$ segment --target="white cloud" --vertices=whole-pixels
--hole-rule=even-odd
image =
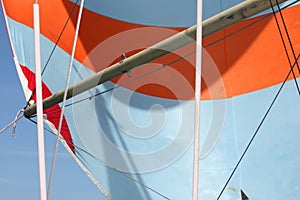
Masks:
[[[24,185],[28,186],[33,185],[35,184],[29,181],[22,181],[22,179],[17,180],[13,179],[6,178],[4,177],[0,177],[0,186],[1,184],[10,185]]]
[[[0,152],[0,155],[13,156],[32,157],[37,157],[38,155],[38,153],[34,151],[20,151],[16,150],[14,151],[4,152]],[[58,152],[57,154],[57,158],[62,159],[67,159],[72,157],[68,154],[70,153],[64,152]],[[52,158],[53,156],[53,152],[46,152],[45,155],[48,158]]]
[[[9,179],[8,179],[1,177],[0,178],[0,184],[11,184],[15,183],[15,182]]]

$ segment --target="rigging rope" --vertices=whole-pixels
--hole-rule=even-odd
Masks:
[[[231,174],[227,180],[220,193],[217,199],[218,200],[219,200],[228,184],[236,171],[238,167],[245,155],[252,143],[260,129],[269,113],[274,104],[283,88],[289,77],[293,69],[296,65],[296,63],[300,57],[300,53],[296,59],[296,62],[294,63],[292,67],[289,71],[286,77],[280,87],[278,91],[272,101],[269,107],[266,112],[257,128],[254,133],[248,144],[242,154],[240,158],[234,168]]]
[[[282,12],[282,11],[279,5],[278,0],[276,0],[277,7],[279,11],[281,18],[282,19],[285,31],[288,38],[289,44],[293,54],[294,59],[295,59],[298,71],[300,74],[300,68],[296,58],[296,53],[295,53],[293,45],[291,40],[290,35],[287,28]],[[273,14],[276,16],[274,12],[274,8],[272,6]],[[270,0],[270,4],[272,5],[272,3]]]
[[[104,91],[98,93],[89,97],[79,100],[75,102],[69,103],[71,104],[66,105],[66,107],[69,106],[73,105],[86,100],[90,100],[92,98],[103,94],[118,88],[129,84],[141,79],[142,78],[143,78],[150,75],[163,69],[186,58],[196,53],[194,52],[196,51],[192,51],[184,56],[174,60],[166,64],[161,64],[163,65],[153,70],[138,76],[136,78],[132,79],[129,80],[123,83],[119,84]]]
[[[223,37],[221,37],[221,38],[210,43],[203,47],[206,48],[213,45],[226,39],[252,26],[272,16],[273,14],[274,13],[270,13],[256,20],[249,24],[242,27],[231,33],[226,35]],[[300,0],[296,0],[292,2],[281,8],[281,10],[283,10],[295,4],[300,1]],[[279,10],[275,11],[277,13],[278,11]]]
[[[43,75],[50,61],[50,60],[52,57],[57,46],[58,46],[58,42],[59,42],[65,30],[67,25],[70,20],[72,15],[75,10],[77,4],[79,0],[76,0],[72,9],[59,35],[54,46],[51,51],[49,56],[42,70],[42,73],[41,74]],[[29,99],[28,100],[27,104],[29,105],[29,101],[33,99],[32,98],[34,95],[36,91],[36,88],[34,87],[33,91]]]
[[[68,88],[71,75],[72,67],[74,59],[77,42],[77,41],[79,30],[81,19],[83,9],[84,1],[85,0],[81,0],[80,8],[77,21],[75,34],[74,37],[73,46],[70,61],[68,71],[64,94],[62,104],[61,112],[59,122],[58,129],[55,146],[54,152],[51,169],[50,178],[48,186],[47,197],[48,200],[50,199],[50,192],[53,178],[55,165],[55,162],[57,154],[59,138],[60,132],[61,134],[62,122],[63,122],[65,105],[67,97],[67,88]]]
[[[58,43],[60,40],[62,36],[62,35],[64,32],[68,23],[70,20],[74,11],[75,11],[76,6],[79,0],[75,0],[77,1],[75,2],[73,7],[68,17],[68,18],[65,23],[54,46],[48,58],[44,67],[43,66],[42,75],[43,75],[48,65],[53,54],[55,50],[58,45]]]
[[[300,56],[300,54],[299,53],[298,57],[294,57],[295,61],[292,66],[287,50],[286,45],[282,35],[282,32],[280,28],[278,20],[276,16],[276,13],[273,7],[271,0],[270,1],[271,6],[276,22],[277,26],[279,30],[281,38],[283,44],[289,61],[290,67],[290,69],[286,77],[280,87],[278,91],[272,101],[270,105],[262,119],[260,123],[242,154],[229,177],[226,182],[218,196],[217,200],[219,200],[226,188],[237,169],[245,155],[251,145],[257,134],[264,122],[274,104],[283,88],[289,77],[291,73],[293,74],[297,89],[299,94],[299,89],[296,78],[293,71],[295,66],[299,67],[298,62],[298,60]],[[293,46],[290,39],[289,39],[290,44],[290,46],[295,56]],[[277,0],[276,0],[277,4],[278,10],[281,14],[281,10],[280,8]],[[288,37],[289,38],[290,38],[287,30],[285,25],[285,30]],[[284,24],[285,24],[282,13],[281,15],[282,19]],[[290,4],[293,4],[299,1],[299,0],[295,1]],[[288,7],[287,5],[285,8]]]
[[[6,130],[12,126],[13,126],[12,136],[14,137],[15,135],[16,126],[16,122],[23,117],[24,117],[24,109],[20,109],[22,110],[19,110],[14,120],[11,122],[6,126],[0,130],[0,134],[1,134]]]
[[[220,39],[214,41],[204,46],[204,48],[207,48],[232,36],[262,21],[272,16],[273,15],[271,12],[270,14],[266,14],[264,17],[260,18],[249,24],[240,28],[237,30],[220,38]],[[67,105],[65,106],[67,107],[72,105],[83,101],[88,100],[94,97],[105,93],[113,90],[123,85],[119,85],[98,93],[89,97],[82,99]],[[292,2],[281,8],[283,9],[280,10],[283,10],[295,4],[300,1],[300,0],[296,0]],[[158,71],[165,67],[160,67],[154,70],[152,71]],[[60,108],[54,108],[51,110],[48,111],[51,112],[55,111]],[[149,73],[149,72],[144,75],[147,76],[147,74],[152,74],[151,73],[151,72]],[[189,54],[193,54],[196,52],[194,51]],[[35,115],[34,115],[30,118],[35,117]],[[171,65],[170,63],[167,65]],[[128,83],[124,83],[124,85],[126,84]],[[278,9],[277,11],[274,12],[278,12]],[[188,54],[187,58],[189,56]],[[176,59],[175,62],[177,62]],[[138,79],[138,78],[136,79],[137,81]],[[179,60],[181,60],[180,58]],[[134,81],[135,79],[134,80],[131,81]]]
[[[18,120],[22,117],[23,117],[24,113],[24,109],[20,109],[22,110],[19,110],[15,118],[13,125],[12,137],[15,137],[16,128],[16,124]]]
[[[150,75],[163,69],[186,58],[196,53],[193,51],[189,53],[168,63],[167,64],[163,64],[159,67],[153,70],[146,73],[140,75],[133,79],[131,79],[125,82],[114,86],[106,90],[99,92],[98,93],[85,98],[79,100],[66,105],[64,106],[67,107],[68,107],[84,101],[89,100],[95,97],[106,93],[118,88],[134,82],[135,81],[140,80],[140,79]],[[58,112],[61,107],[57,108],[49,109],[46,111],[49,113]],[[30,117],[32,118],[36,116],[34,115]]]
[[[272,4],[271,0],[269,0],[273,13],[273,15],[275,19],[277,27],[279,31],[282,43],[284,47],[285,52],[290,66],[291,69],[292,67],[292,63],[288,53],[287,45],[286,44],[283,35],[279,22]],[[282,22],[283,22],[285,29],[285,34],[287,35],[289,42],[290,47],[293,53],[294,58],[296,61],[296,57],[294,49],[289,35],[288,31],[286,27],[286,24],[284,19],[280,8],[277,1],[277,4],[278,8],[281,18]],[[293,69],[292,72],[292,73],[297,90],[299,95],[300,95],[300,91],[299,86]],[[298,62],[296,62],[298,68],[299,70],[299,67]]]
[[[279,90],[269,108],[263,118],[263,119],[258,127],[255,132],[244,152],[230,177],[225,185],[218,198],[219,199],[230,180],[247,151],[259,130],[264,121],[276,100],[280,92],[283,87],[289,76],[293,71],[293,69],[296,64],[296,63],[294,63],[285,80],[281,86]],[[234,32],[228,35],[224,36],[224,37],[205,46],[205,48],[217,43],[241,31],[271,16],[273,14],[269,14],[264,17],[259,19],[252,23],[246,26],[241,28]],[[65,107],[72,105],[91,98],[92,97],[100,95],[109,91],[111,91],[123,85],[118,85],[114,87],[96,94],[88,98],[83,99],[78,101],[71,104],[66,105]],[[127,174],[115,168],[111,167],[109,168],[111,168],[133,180],[133,181],[138,183],[140,184],[144,184],[131,177]],[[93,157],[97,160],[105,164],[105,162],[101,160],[100,160],[93,155],[78,147],[74,145],[76,148],[84,152]],[[152,72],[144,74],[141,76],[146,76],[162,69],[166,66],[164,64],[162,67],[158,68]],[[145,187],[167,199],[169,199],[168,198],[151,188],[147,186],[145,186]],[[284,7],[282,8],[284,9],[298,2],[300,0],[295,0],[295,1]],[[137,77],[136,79],[130,80],[131,82],[136,80],[142,77]],[[298,61],[299,57],[299,55],[296,59],[296,62]],[[129,84],[126,82],[122,84],[124,85]],[[71,143],[69,142],[62,138],[64,140],[68,143]],[[53,132],[48,130],[50,132],[54,134]],[[192,52],[191,54],[192,54],[196,52]],[[182,57],[180,60],[183,59]],[[32,121],[31,119],[28,120]]]
[[[100,159],[91,153],[84,149],[78,146],[71,141],[64,138],[60,135],[59,134],[59,139],[65,141],[68,145],[71,144],[75,146],[73,147],[77,149],[77,150],[82,152],[90,156],[97,161],[103,164],[109,168],[123,175],[132,181],[153,192],[157,194],[167,200],[170,200],[170,198],[169,198],[158,191],[154,189],[149,186],[145,185],[143,182],[136,179],[132,177],[128,174],[110,165],[104,161]],[[51,130],[45,127],[44,129],[50,133],[56,136],[58,135]],[[30,118],[28,118],[28,120],[35,124],[37,124],[37,122]]]

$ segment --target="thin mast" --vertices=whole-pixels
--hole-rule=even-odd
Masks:
[[[173,51],[183,47],[193,42],[196,38],[196,25],[195,25],[187,29],[142,51],[126,59],[121,63],[117,63],[69,87],[67,94],[67,99],[68,99],[116,77],[142,65],[148,63]],[[202,23],[203,32],[202,37],[205,37],[213,33],[223,29],[270,8],[271,6],[269,0],[247,0],[213,17],[206,20]],[[63,101],[64,91],[63,90],[47,98],[43,102],[43,107],[46,109]],[[25,116],[30,117],[36,113],[36,106],[35,104],[25,109],[24,114]],[[279,4],[288,0],[277,0]],[[271,1],[276,3],[276,0]]]
[[[201,88],[201,81],[202,59],[202,14],[203,4],[202,0],[198,0],[197,3],[197,21],[196,50],[196,57],[195,90],[195,99],[194,120],[194,148],[193,157],[194,155],[193,164],[193,183],[192,198],[193,200],[197,200],[198,198],[199,182],[199,162],[200,140],[200,110]]]
[[[39,169],[40,183],[40,199],[42,200],[46,200],[46,177],[45,162],[44,141],[44,137],[43,116],[43,110],[42,93],[41,72],[41,67],[40,46],[40,33],[39,8],[38,1],[36,0],[33,6],[34,24],[34,34],[35,56],[36,78],[36,95],[37,103],[36,101],[37,107],[37,126],[38,148]]]

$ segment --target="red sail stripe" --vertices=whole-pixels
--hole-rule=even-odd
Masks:
[[[48,115],[47,116],[47,119],[54,125],[57,130],[58,128],[60,115],[61,111],[60,107],[57,104],[53,106],[45,110],[44,109],[44,114]],[[73,142],[68,125],[66,120],[64,116],[63,119],[61,133],[62,136],[74,154],[75,154],[75,150]],[[23,72],[28,81],[28,89],[32,91],[35,89],[35,74],[31,71],[25,66],[21,66]],[[42,98],[44,99],[52,95],[51,91],[49,89],[43,81],[42,84]],[[32,98],[36,103],[36,97],[35,92]]]

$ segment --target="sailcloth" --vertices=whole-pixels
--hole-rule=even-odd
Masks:
[[[251,199],[298,199],[300,195],[300,157],[299,123],[300,103],[296,83],[300,83],[298,66],[294,64],[300,52],[300,6],[294,0],[290,0],[281,5],[283,20],[277,12],[280,28],[290,61],[288,60],[276,21],[271,9],[204,38],[203,43],[203,54],[200,126],[200,142],[199,199],[217,199],[252,137],[257,133],[240,164],[222,193],[220,199],[242,199],[241,190]],[[192,199],[194,116],[195,54],[196,42],[126,73],[94,88],[67,100],[61,133],[62,143],[107,199],[126,200],[166,199],[183,200]],[[183,30],[196,24],[196,1],[162,0],[145,1],[137,0],[119,0],[109,1],[87,0],[84,7],[72,71],[70,81],[71,85],[83,80],[115,63],[122,62],[131,56]],[[43,99],[63,89],[65,85],[80,1],[70,0],[40,0],[41,42]],[[17,70],[26,98],[28,106],[35,102],[35,82],[32,1],[0,0],[3,6]],[[207,19],[243,1],[241,0],[203,0],[203,20]],[[46,123],[55,134],[58,128],[61,103],[44,110]],[[268,113],[267,112],[283,82],[283,87]],[[288,37],[285,30],[286,25],[288,32]]]

